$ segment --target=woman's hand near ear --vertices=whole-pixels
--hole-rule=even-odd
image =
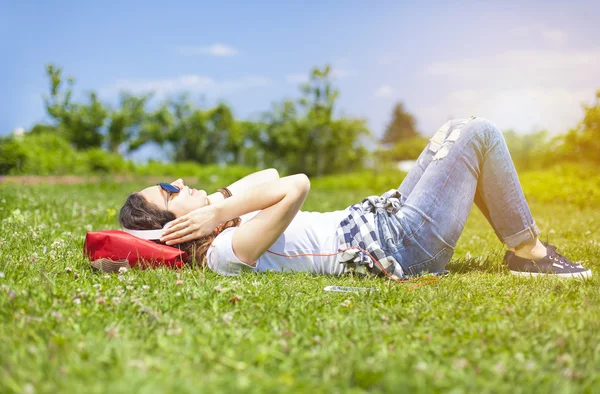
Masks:
[[[182,243],[201,238],[212,233],[216,227],[220,224],[217,215],[217,210],[214,205],[208,205],[195,210],[174,220],[167,224],[166,228],[160,241],[164,242],[168,245],[173,245]]]

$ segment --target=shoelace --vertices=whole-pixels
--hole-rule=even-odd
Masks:
[[[542,242],[546,247],[548,251],[548,256],[549,258],[566,266],[572,267],[576,267],[577,265],[573,263],[572,263],[564,256],[557,252],[557,247],[548,243]]]

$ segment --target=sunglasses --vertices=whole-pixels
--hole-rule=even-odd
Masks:
[[[178,193],[180,192],[180,188],[169,183],[158,183],[157,185],[166,192],[166,197],[165,201],[167,211],[168,210],[168,206],[169,196],[172,194]]]

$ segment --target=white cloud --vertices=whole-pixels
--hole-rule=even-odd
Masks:
[[[452,118],[466,118],[472,115],[488,118],[496,124],[501,130],[512,129],[522,132],[528,132],[539,129],[546,129],[553,133],[564,132],[577,124],[583,114],[580,104],[583,101],[589,101],[593,96],[593,92],[587,89],[575,90],[570,90],[562,88],[525,88],[500,90],[488,89],[473,89],[455,90],[430,106],[420,108],[415,111],[418,119],[425,120],[424,124],[426,133],[431,133],[447,119]]]
[[[200,47],[194,46],[181,46],[177,48],[177,52],[181,55],[186,56],[209,55],[213,56],[226,57],[231,57],[236,55],[240,52],[238,50],[228,45],[217,43],[208,46],[204,46]]]
[[[376,89],[373,94],[375,98],[390,98],[394,96],[394,90],[391,86],[383,84]]]
[[[536,40],[542,39],[542,40],[557,46],[564,45],[567,41],[567,34],[562,30],[553,27],[549,27],[542,24],[531,24],[533,25],[522,26],[511,29],[509,33],[518,39],[529,38]]]
[[[178,92],[202,93],[219,95],[241,90],[269,85],[271,81],[267,78],[262,76],[249,76],[236,79],[217,81],[210,77],[199,75],[183,75],[179,77],[149,80],[122,80],[118,81],[110,87],[99,90],[102,95],[112,95],[121,91],[125,91],[136,94],[154,92],[156,96],[162,96]]]
[[[563,132],[576,125],[582,116],[581,103],[592,99],[597,88],[596,81],[600,81],[600,50],[576,51],[512,51],[484,57],[464,58],[459,60],[434,63],[425,68],[425,76],[444,88],[448,93],[432,100],[432,106],[423,107],[416,111],[419,119],[427,120],[436,119],[440,124],[449,117],[467,117],[471,115],[487,117],[503,128],[515,128],[520,131],[530,131],[535,128],[545,128],[552,132]],[[428,125],[432,130],[436,125]]]

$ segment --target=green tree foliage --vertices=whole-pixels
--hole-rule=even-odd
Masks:
[[[360,142],[360,137],[370,135],[364,119],[334,118],[335,105],[340,91],[333,86],[330,78],[331,68],[327,66],[322,69],[316,68],[311,71],[310,80],[301,86],[302,95],[297,101],[287,100],[275,105],[264,118],[267,125],[265,143],[265,162],[276,167],[285,169],[290,172],[303,172],[310,175],[320,175],[355,169],[363,167],[367,152]]]
[[[583,160],[598,164],[600,164],[600,88],[596,93],[595,101],[591,106],[583,105],[584,113],[584,117],[577,127],[570,130],[562,139],[562,155],[568,159],[573,160]]]
[[[503,135],[511,155],[513,161],[517,170],[534,169],[542,169],[550,165],[557,156],[557,145],[556,138],[552,138],[546,130],[543,130],[527,134],[519,133],[513,130],[505,130]]]
[[[392,118],[385,131],[382,139],[382,143],[387,144],[395,144],[418,136],[419,134],[416,129],[416,121],[413,115],[407,112],[403,103],[399,102],[393,107]]]
[[[108,113],[107,141],[109,150],[114,153],[118,153],[120,148],[124,144],[129,144],[126,150],[130,151],[135,148],[130,144],[136,140],[141,132],[142,125],[146,119],[147,115],[145,108],[147,102],[151,96],[147,95],[141,97],[137,97],[126,93],[120,93],[120,107]]]
[[[184,94],[153,104],[151,95],[139,96],[121,92],[118,104],[114,107],[102,103],[93,91],[78,102],[73,97],[74,78],[65,78],[60,67],[48,65],[46,69],[49,78],[50,92],[44,99],[46,110],[52,120],[51,124],[38,124],[23,136],[11,136],[0,140],[0,173],[30,173],[34,174],[67,173],[75,168],[72,173],[105,172],[128,167],[118,154],[133,152],[150,142],[163,147],[164,154],[156,160],[161,161],[168,159],[176,163],[196,163],[203,166],[236,164],[244,168],[276,167],[284,173],[303,172],[313,177],[363,169],[371,155],[361,143],[370,136],[365,120],[335,116],[340,92],[332,83],[330,66],[312,69],[308,83],[300,85],[300,97],[276,102],[258,121],[236,119],[232,108],[223,102],[208,108],[199,108]],[[584,106],[585,116],[578,126],[563,136],[552,138],[545,132],[523,135],[508,130],[504,135],[518,169],[542,168],[557,160],[586,160],[600,164],[600,89],[593,106]],[[390,148],[377,153],[377,168],[385,168],[385,163],[416,158],[427,144],[427,138],[421,137],[415,129],[415,119],[399,101],[394,107],[391,120],[381,141]]]
[[[102,132],[107,115],[107,110],[93,91],[88,94],[88,103],[76,103],[72,101],[72,88],[75,81],[72,77],[68,77],[66,87],[63,80],[62,69],[53,65],[47,65],[46,70],[50,80],[50,96],[44,97],[45,105],[48,115],[56,121],[53,129],[78,149],[101,147],[104,138]]]
[[[390,161],[394,162],[404,160],[416,160],[428,143],[428,138],[417,136],[395,143],[391,148],[379,151],[379,154],[384,161]]]

